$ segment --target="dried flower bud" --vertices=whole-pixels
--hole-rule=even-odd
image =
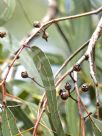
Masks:
[[[98,103],[97,101],[96,106],[99,107],[100,105],[99,101]]]
[[[59,94],[61,98],[61,99],[66,100],[67,100],[70,95],[69,92],[63,89],[64,90],[60,89]]]
[[[6,36],[6,32],[0,32],[0,37],[3,38]]]
[[[85,55],[85,60],[88,60],[89,56],[87,55]]]
[[[19,59],[21,57],[19,56],[18,55],[16,59]]]
[[[89,85],[85,83],[85,85],[84,83],[81,87],[81,89],[83,92],[87,92],[89,89]]]
[[[71,89],[71,85],[67,82],[65,86],[65,89],[69,91]]]
[[[28,78],[29,77],[27,72],[25,71],[26,72],[21,72],[21,77],[24,78]]]
[[[78,72],[82,69],[81,68],[79,64],[75,64],[77,65],[74,65],[73,70]]]
[[[39,28],[40,26],[40,22],[39,21],[35,21],[33,24],[34,27]]]

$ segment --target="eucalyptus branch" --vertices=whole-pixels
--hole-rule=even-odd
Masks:
[[[48,11],[46,15],[40,22],[40,23],[39,27],[34,27],[30,33],[20,42],[20,47],[17,51],[14,58],[8,67],[7,73],[6,74],[4,78],[0,83],[0,85],[2,88],[3,101],[4,99],[5,101],[6,90],[5,83],[9,73],[13,65],[19,56],[22,51],[26,48],[30,48],[30,42],[39,36],[40,33],[44,32],[46,28],[47,28],[54,23],[58,23],[57,22],[66,20],[73,19],[81,17],[100,13],[102,11],[102,7],[96,10],[80,14],[76,15],[70,16],[60,18],[52,19],[55,18],[57,11],[57,0],[49,0],[49,7]],[[36,134],[37,127],[39,123],[43,113],[47,104],[47,97],[44,101],[42,110],[41,110],[39,114],[39,118],[37,118],[37,122],[36,122],[34,130],[33,135],[37,135]],[[87,51],[84,56],[83,55],[75,65],[80,64],[84,61],[91,51],[90,47],[92,47],[92,44],[91,43],[93,39],[91,37],[91,42],[90,40],[89,45]],[[56,83],[56,86],[58,86],[61,81],[69,74],[73,71],[74,71],[74,67],[73,67],[65,73]],[[99,24],[100,29],[97,29],[100,31],[97,31],[98,37],[94,39],[95,43],[94,41],[93,47],[94,47],[96,42],[98,38],[101,34],[101,30],[100,32],[102,25],[101,28]],[[94,77],[95,79],[95,75],[91,72],[90,72],[92,77],[93,77],[94,82],[95,82]],[[92,68],[91,64],[90,67],[91,68]],[[90,60],[89,63],[90,65]]]
[[[75,70],[73,69],[75,65],[76,66],[77,66],[81,64],[86,58],[86,56],[84,55],[76,62],[77,63],[65,72],[67,73],[65,73],[61,76],[62,77],[58,79],[55,85],[56,85],[56,87],[69,75]]]
[[[76,15],[75,15],[64,17],[54,19],[48,22],[47,21],[47,26],[49,24],[56,23],[61,21],[73,19],[82,17],[91,15],[100,13],[102,11],[102,7],[101,7],[97,9],[89,12],[83,13]]]
[[[93,64],[91,56],[93,50],[95,45],[96,45],[96,43],[99,37],[101,36],[102,32],[102,18],[101,18],[98,24],[96,29],[93,34],[91,38],[87,49],[84,55],[77,61],[75,65],[80,65],[86,60],[90,61],[89,62],[90,70],[91,77],[92,77],[94,82],[96,86],[98,85],[95,75],[94,70],[93,72],[94,67],[93,69]],[[65,80],[65,77],[71,73],[74,69],[73,70],[73,65],[60,79],[56,82],[56,87],[64,78]]]
[[[72,16],[65,17],[54,19],[51,18],[54,18],[55,16],[54,12],[55,14],[57,10],[56,9],[56,4],[57,6],[56,1],[57,0],[52,0],[52,6],[51,4],[51,0],[50,3],[50,8],[49,6],[50,11],[47,12],[50,13],[48,18],[48,13],[46,18],[45,16],[40,23],[40,25],[37,29],[36,26],[28,35],[28,36],[23,39],[20,43],[21,46],[20,47],[18,50],[18,51],[15,57],[10,65],[11,67],[9,67],[6,75],[3,81],[3,82],[0,83],[1,86],[5,81],[11,68],[14,63],[19,55],[25,47],[28,47],[31,41],[35,38],[39,36],[39,34],[37,33],[42,32],[43,28],[44,28],[50,24],[51,25],[52,23],[56,23],[57,22],[66,20],[71,19],[77,18],[90,15],[95,14],[97,14],[101,12],[102,11],[102,7],[99,8],[99,9],[92,11],[76,15]],[[51,13],[52,9],[54,10],[55,9],[55,11],[54,11]],[[49,19],[52,19],[51,21],[47,20]]]

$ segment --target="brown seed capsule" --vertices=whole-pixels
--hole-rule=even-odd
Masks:
[[[59,92],[59,94],[61,98],[61,99],[66,100],[67,100],[69,96],[69,92],[63,89],[62,88]]]
[[[97,101],[96,106],[99,107],[100,105],[99,101],[98,103]]]
[[[3,38],[6,36],[6,32],[0,32],[0,37]]]
[[[19,56],[18,55],[16,59],[19,59],[21,57]]]
[[[85,60],[88,60],[89,56],[87,55],[85,55]]]
[[[35,21],[33,24],[34,27],[39,28],[40,26],[40,22],[39,21]]]
[[[28,78],[28,74],[25,70],[25,72],[21,72],[21,77],[24,78]]]
[[[81,87],[81,89],[83,92],[87,92],[89,89],[89,85],[85,83],[85,85],[84,83]]]
[[[73,70],[79,72],[81,69],[80,65],[78,64],[76,65],[74,65]]]
[[[65,89],[69,91],[71,89],[71,85],[67,82],[65,86]]]

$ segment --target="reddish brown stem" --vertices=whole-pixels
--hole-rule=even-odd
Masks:
[[[41,119],[42,115],[45,110],[47,104],[47,100],[46,98],[43,104],[42,109],[40,111],[42,112],[40,112],[38,117],[35,123],[34,127],[33,136],[36,136],[38,126]]]

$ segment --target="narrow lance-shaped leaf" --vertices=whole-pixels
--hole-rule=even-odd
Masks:
[[[15,119],[12,113],[9,108],[6,108],[2,113],[2,125],[1,123],[2,133],[3,135],[1,136],[13,136],[19,133],[16,125]]]
[[[45,88],[48,101],[48,106],[51,119],[55,132],[56,130],[56,135],[60,136],[64,136],[64,132],[62,127],[61,122],[59,117],[57,108],[56,93],[55,87],[54,80],[51,68],[49,61],[46,56],[39,48],[34,46],[33,48],[32,46],[33,55],[33,59],[36,66],[38,70],[43,83],[44,87]]]

